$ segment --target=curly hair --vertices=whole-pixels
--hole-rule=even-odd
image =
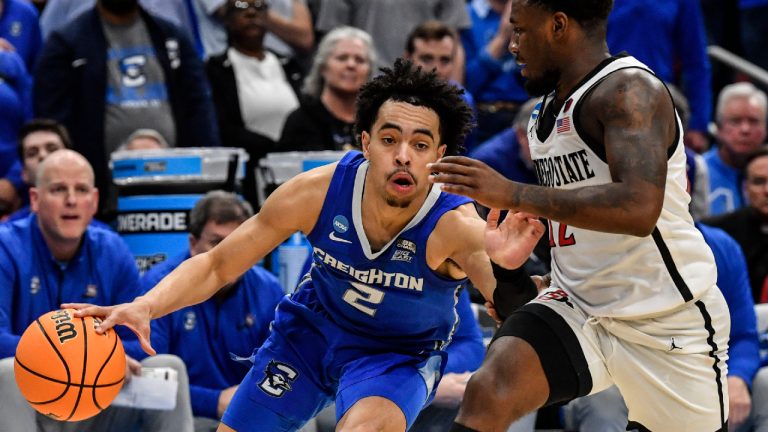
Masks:
[[[357,101],[355,132],[358,138],[363,131],[370,132],[375,122],[381,105],[387,101],[402,102],[431,109],[439,117],[441,142],[447,145],[446,155],[454,155],[462,151],[464,138],[473,126],[473,112],[462,97],[464,91],[453,84],[439,79],[433,71],[424,72],[421,67],[415,67],[411,61],[399,57],[392,68],[382,68],[380,74],[361,88]]]
[[[613,5],[613,0],[527,0],[527,4],[538,6],[551,12],[562,12],[574,19],[584,28],[592,30],[596,28],[605,26],[608,17]]]

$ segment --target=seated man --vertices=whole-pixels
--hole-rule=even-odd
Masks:
[[[89,225],[97,209],[98,199],[92,168],[86,159],[74,151],[64,149],[51,154],[37,169],[35,187],[30,188],[31,214],[26,218],[0,226],[0,360],[0,431],[33,431],[39,428],[49,431],[135,431],[138,424],[143,424],[143,430],[170,431],[192,431],[192,420],[184,366],[178,358],[165,355],[143,365],[175,367],[178,371],[180,384],[175,411],[149,410],[145,411],[123,408],[111,407],[95,417],[79,422],[60,422],[36,413],[20,394],[15,383],[13,368],[15,350],[22,333],[38,316],[55,309],[63,302],[91,302],[106,304],[133,299],[138,293],[138,273],[132,256],[120,238],[112,232]],[[126,329],[120,329],[120,333],[128,348],[136,338]],[[141,365],[128,357],[127,366],[131,372],[139,372]]]
[[[255,347],[259,347],[268,336],[270,323],[274,317],[274,310],[283,293],[278,280],[266,270],[255,265],[234,283],[226,286],[206,302],[185,308],[152,322],[152,336],[157,352],[177,355],[184,361],[188,369],[196,431],[215,430],[237,387],[249,370],[250,363],[240,364],[230,359],[230,353],[247,358]],[[233,194],[221,191],[211,191],[199,200],[191,211],[189,227],[189,251],[156,265],[142,277],[141,284],[144,291],[148,291],[183,261],[190,257],[208,251],[224,239],[253,213],[250,205]],[[139,349],[130,353],[138,358],[147,357],[144,352]]]

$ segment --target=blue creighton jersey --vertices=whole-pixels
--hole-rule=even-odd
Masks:
[[[360,152],[350,152],[342,158],[335,171],[319,218],[308,238],[313,247],[313,264],[291,299],[323,314],[343,329],[401,348],[440,349],[449,341],[458,322],[455,307],[459,293],[466,281],[443,277],[428,267],[426,257],[427,241],[438,221],[445,213],[471,201],[466,198],[442,192],[438,187],[433,187],[420,210],[401,232],[379,251],[373,252],[364,232],[361,213],[362,196],[368,164]]]

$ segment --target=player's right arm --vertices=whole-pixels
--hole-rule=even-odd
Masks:
[[[208,252],[199,254],[185,261],[159,282],[154,288],[130,303],[114,306],[104,307],[82,304],[67,304],[62,306],[79,309],[78,316],[92,315],[104,317],[100,331],[105,331],[117,324],[126,325],[138,335],[143,349],[149,353],[155,354],[149,343],[150,321],[187,306],[200,303],[208,299],[223,286],[234,281],[296,231],[310,232],[317,220],[336,164],[331,164],[299,175],[277,188],[264,203],[261,211],[242,224],[219,244]]]

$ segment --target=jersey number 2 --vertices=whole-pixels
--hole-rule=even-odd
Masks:
[[[548,220],[549,230],[549,243],[550,247],[555,247],[560,246],[560,247],[572,245],[576,243],[573,233],[567,236],[567,230],[568,226],[565,224],[559,223],[561,224],[554,223],[550,220]],[[554,228],[553,229],[554,224],[558,224],[558,238],[557,242],[555,241]]]
[[[357,309],[373,317],[376,313],[376,309],[360,302],[365,302],[374,306],[380,304],[383,300],[384,292],[380,290],[358,282],[351,282],[352,287],[344,292],[342,299]]]

